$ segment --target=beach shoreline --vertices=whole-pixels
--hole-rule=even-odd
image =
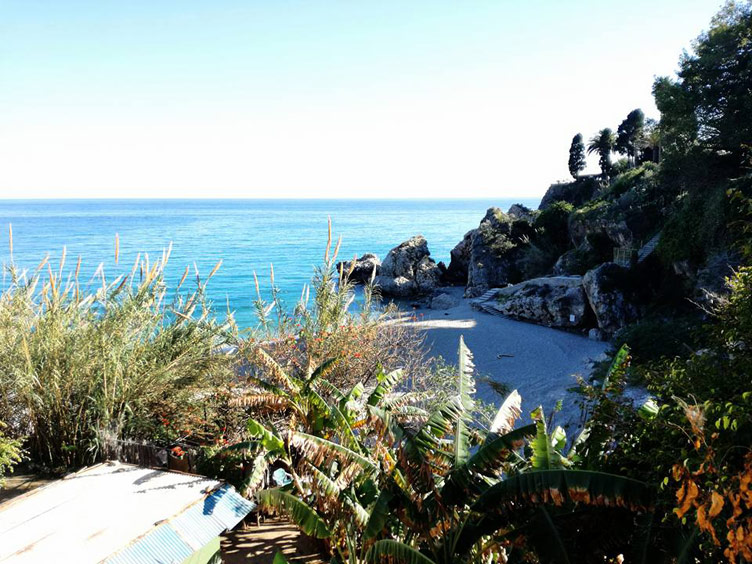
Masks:
[[[573,426],[579,422],[580,409],[575,402],[576,396],[567,390],[577,384],[577,376],[588,378],[594,361],[603,360],[609,343],[589,339],[582,335],[478,311],[472,308],[469,299],[463,297],[463,287],[445,287],[440,290],[460,300],[458,305],[445,310],[436,310],[424,307],[412,307],[415,318],[410,324],[425,334],[430,357],[440,356],[449,363],[456,364],[459,339],[462,335],[474,358],[475,370],[478,377],[476,398],[499,405],[501,398],[482,379],[488,377],[519,391],[523,400],[523,416],[527,419],[530,412],[541,404],[547,416],[559,400],[562,400],[562,411],[557,417],[558,424]]]

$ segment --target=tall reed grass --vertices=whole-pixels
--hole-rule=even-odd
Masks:
[[[11,262],[6,268],[6,287],[0,296],[0,421],[6,422],[10,436],[26,436],[29,457],[51,468],[79,466],[97,460],[101,436],[139,438],[171,437],[181,433],[210,432],[217,409],[217,393],[232,381],[234,359],[221,351],[235,342],[233,322],[218,323],[204,297],[205,285],[220,265],[203,281],[197,274],[191,292],[182,290],[189,275],[187,268],[176,293],[168,294],[164,273],[171,253],[168,248],[155,262],[140,254],[129,271],[108,280],[101,264],[91,282],[80,281],[81,258],[67,271],[65,250],[58,264],[52,265],[46,258],[31,272],[22,271]],[[115,261],[119,262],[119,239],[115,241]]]

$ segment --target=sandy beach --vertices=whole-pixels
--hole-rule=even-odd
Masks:
[[[477,377],[487,376],[519,391],[523,399],[523,413],[527,414],[541,403],[548,414],[558,400],[563,400],[564,406],[556,421],[562,425],[576,421],[580,413],[571,394],[566,391],[576,383],[575,375],[588,376],[591,361],[600,358],[608,347],[607,343],[595,341],[579,335],[476,311],[470,307],[470,300],[462,298],[463,288],[442,288],[442,291],[460,298],[460,305],[446,310],[416,309],[417,320],[412,324],[426,331],[426,341],[432,356],[441,356],[451,363],[456,363],[459,338],[461,334],[473,353]],[[486,384],[478,382],[477,397],[499,404],[499,397]]]

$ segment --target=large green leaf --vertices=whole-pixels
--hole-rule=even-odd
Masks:
[[[627,508],[631,510],[641,510],[652,507],[653,501],[653,490],[644,482],[616,475],[591,471],[560,469],[555,470],[529,471],[506,479],[494,485],[484,492],[473,505],[472,509],[479,512],[489,512],[527,505],[547,504],[560,505],[575,503],[585,505]]]
[[[455,417],[454,458],[455,464],[462,464],[469,457],[469,432],[467,426],[467,422],[474,408],[474,402],[472,396],[475,391],[473,375],[473,369],[472,354],[464,342],[464,338],[460,336],[458,352],[458,396],[460,409]]]
[[[289,564],[288,561],[283,554],[283,553],[278,551],[275,555],[272,564]]]
[[[411,547],[395,540],[379,540],[369,550],[366,556],[366,561],[376,563],[386,561],[390,563],[411,564],[436,564],[433,560]]]
[[[398,369],[386,374],[380,373],[378,376],[378,383],[376,387],[369,396],[367,402],[368,405],[374,406],[378,405],[381,401],[402,378],[403,377],[403,373],[402,369]]]
[[[309,378],[307,379],[303,388],[303,392],[309,390],[314,383],[323,378],[323,377],[333,366],[339,359],[334,358],[326,360],[322,363],[318,365]]]
[[[320,393],[328,394],[338,402],[344,400],[346,396],[340,389],[326,379],[320,379],[314,383],[314,388]]]
[[[523,446],[525,439],[534,436],[536,432],[536,426],[532,424],[501,435],[489,434],[485,443],[464,463],[452,469],[442,490],[442,496],[448,500],[457,501],[458,497],[466,493],[472,492],[479,493],[485,477],[494,477],[500,469],[501,463],[507,459],[509,453]]]
[[[613,391],[613,387],[621,384],[625,373],[628,367],[630,348],[625,344],[618,350],[613,359],[606,376],[602,384],[602,389],[604,392]]]
[[[363,534],[364,540],[372,539],[379,535],[383,529],[389,515],[389,503],[394,495],[387,490],[383,490],[379,495],[371,510],[370,515]]]
[[[537,470],[556,469],[571,465],[571,461],[567,460],[558,449],[563,447],[566,441],[566,436],[562,428],[557,427],[553,435],[549,435],[546,429],[546,423],[541,405],[530,414],[536,425],[536,433],[535,438],[531,441],[532,453],[531,463],[533,469]]]
[[[553,562],[560,564],[568,564],[571,562],[567,548],[559,530],[545,506],[541,506],[537,508],[535,520],[536,528],[536,532],[535,537],[543,539],[535,544],[542,561]]]
[[[362,448],[355,435],[348,419],[336,405],[329,404],[315,391],[312,389],[307,392],[315,401],[318,406],[327,413],[328,417],[334,422],[334,430],[342,440],[342,442],[355,451],[362,452]]]
[[[325,496],[335,499],[338,497],[341,492],[340,489],[334,480],[330,478],[327,474],[309,462],[306,463],[313,476],[318,488]]]
[[[241,485],[241,490],[244,495],[255,492],[262,484],[266,469],[268,468],[269,463],[268,459],[269,453],[263,452],[255,457],[252,463],[253,464],[251,472]]]
[[[260,439],[262,445],[269,451],[284,451],[284,444],[283,440],[256,420],[249,418],[247,422],[247,429],[249,434],[254,437]]]
[[[261,491],[258,495],[259,502],[262,507],[272,507],[287,514],[305,534],[317,538],[327,538],[332,534],[324,520],[317,514],[315,510],[302,501],[296,496],[276,488]]]
[[[304,433],[291,433],[291,444],[300,450],[304,457],[308,458],[312,463],[318,466],[328,457],[332,457],[337,459],[344,464],[350,464],[355,463],[365,470],[374,472],[377,468],[377,464],[365,456],[358,453],[340,444],[315,436]]]

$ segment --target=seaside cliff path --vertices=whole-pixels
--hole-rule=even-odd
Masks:
[[[477,398],[499,405],[502,399],[482,381],[483,376],[505,384],[511,389],[517,389],[523,398],[523,417],[528,420],[530,411],[542,404],[547,416],[558,400],[563,400],[563,408],[555,422],[562,425],[576,423],[579,417],[579,410],[575,403],[576,396],[566,390],[576,385],[576,375],[589,376],[591,361],[601,359],[608,347],[607,343],[590,340],[585,336],[480,312],[471,308],[469,300],[462,298],[463,288],[455,287],[440,290],[461,298],[458,306],[446,310],[416,309],[417,320],[410,324],[426,332],[426,340],[431,356],[441,356],[448,362],[456,365],[459,339],[461,334],[473,354],[477,381]]]

